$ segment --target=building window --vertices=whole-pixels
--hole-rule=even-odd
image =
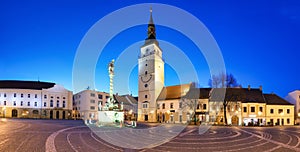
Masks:
[[[182,102],[179,103],[179,108],[182,108]]]
[[[4,101],[4,107],[6,105],[6,101]]]
[[[23,94],[21,94],[21,98],[23,98]]]
[[[35,98],[37,98],[37,94],[35,94]]]
[[[259,107],[259,111],[262,112],[263,112],[263,107]]]
[[[290,109],[287,109],[287,114],[290,114]]]
[[[6,97],[6,93],[4,93],[4,97]]]
[[[148,84],[143,85],[147,88],[148,86]]]
[[[53,96],[49,97],[52,98],[53,98]]]
[[[173,103],[170,103],[170,109],[171,109],[175,108],[173,107]]]
[[[90,106],[90,110],[95,110],[95,106]]]
[[[53,100],[50,100],[50,107],[53,107]]]
[[[143,103],[143,108],[147,108],[148,107],[148,103]]]
[[[37,102],[34,102],[34,106],[36,107],[37,106]]]
[[[45,103],[47,102],[44,102],[44,106],[45,108],[47,104]]]
[[[246,113],[247,111],[247,107],[243,107],[243,112]]]
[[[145,99],[146,98],[149,96],[145,95]]]
[[[57,104],[56,107],[59,107],[59,100],[57,100]]]
[[[290,119],[288,117],[287,122],[287,124],[290,124]]]
[[[162,104],[162,109],[165,109],[165,103]]]
[[[207,108],[206,104],[203,104],[203,110],[206,110]]]
[[[146,76],[148,74],[146,70],[145,73]]]
[[[44,99],[47,99],[47,95],[44,95]]]
[[[15,102],[14,100],[13,105],[16,106],[16,101]]]
[[[63,99],[66,99],[64,96]]]
[[[14,93],[14,97],[16,97],[16,93]]]
[[[28,94],[28,98],[30,98],[30,94]]]
[[[278,109],[278,114],[279,114],[283,113],[283,109]]]
[[[251,112],[255,112],[255,107],[251,107]]]
[[[21,100],[20,105],[23,106],[23,101],[22,102]]]
[[[157,109],[160,109],[160,104],[158,102],[157,107]]]
[[[63,101],[63,108],[65,108],[65,101]]]
[[[57,97],[58,100],[60,97]]]
[[[147,64],[144,65],[147,66]],[[300,96],[299,97],[300,99]]]
[[[95,94],[93,93],[90,94],[91,97],[95,97]]]
[[[95,102],[95,100],[89,100],[91,101],[89,102],[94,104]]]
[[[270,109],[270,113],[273,114],[274,113],[274,109]]]
[[[30,106],[30,102],[29,103],[28,101],[27,106]]]
[[[98,99],[102,99],[104,97],[100,94],[98,94]]]
[[[200,109],[200,104],[197,104],[197,105],[196,109]]]

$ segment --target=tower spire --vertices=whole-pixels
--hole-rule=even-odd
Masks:
[[[147,39],[146,40],[152,39],[156,39],[155,25],[153,21],[152,14],[152,6],[150,6],[150,19],[148,25]]]

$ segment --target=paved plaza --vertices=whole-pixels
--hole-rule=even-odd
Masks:
[[[85,126],[81,120],[42,120],[20,119],[4,119],[2,118],[0,122],[0,151],[51,151],[55,152],[76,151],[128,151],[144,151],[146,152],[167,151],[245,151],[249,152],[253,151],[257,152],[264,151],[286,152],[287,151],[300,151],[300,126],[280,127],[231,127],[211,126],[206,132],[200,131],[198,126],[162,125],[152,124],[148,125],[144,124],[135,129],[127,128],[117,128],[103,127],[100,129],[93,126]]]

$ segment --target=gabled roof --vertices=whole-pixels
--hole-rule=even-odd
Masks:
[[[268,105],[294,105],[288,102],[282,98],[278,96],[275,94],[264,94],[264,96]]]
[[[210,95],[211,88],[191,88],[188,92],[184,97],[184,98],[191,99],[208,99],[209,97],[209,93]]]
[[[124,95],[120,96],[118,95],[114,95],[114,99],[119,103],[122,103],[122,101],[124,105],[137,105],[138,103],[138,102],[133,96],[129,95]]]
[[[186,84],[171,86],[164,87],[161,92],[160,95],[159,95],[157,100],[164,100],[179,99],[186,95],[186,94],[189,90],[192,84],[190,83],[191,84]]]
[[[45,82],[35,81],[25,81],[9,80],[0,80],[0,88],[11,89],[28,89],[39,90],[51,88],[56,84],[54,83]]]

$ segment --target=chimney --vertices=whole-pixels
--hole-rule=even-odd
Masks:
[[[248,85],[248,89],[250,92],[251,88],[250,85]]]
[[[259,90],[262,91],[262,85],[260,85]]]

